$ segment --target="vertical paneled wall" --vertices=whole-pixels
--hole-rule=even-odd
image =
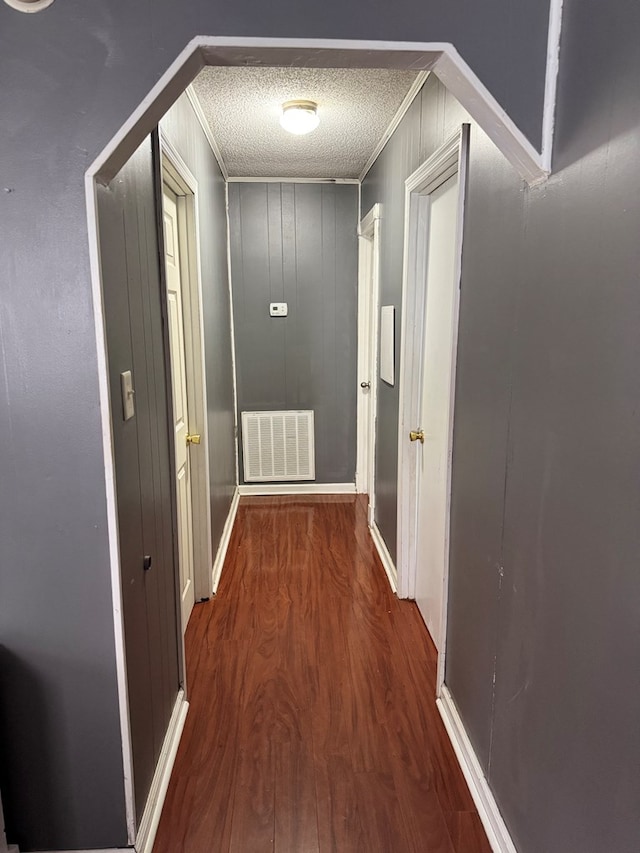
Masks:
[[[229,188],[229,210],[231,230],[231,259],[239,410],[270,410],[313,409],[315,413],[316,481],[322,483],[353,483],[355,478],[356,443],[357,259],[358,189],[356,185],[273,183],[230,183]],[[288,317],[269,317],[269,302],[287,302]]]
[[[173,479],[170,463],[162,308],[162,290],[156,214],[155,181],[151,141],[149,137],[107,188],[100,186],[98,200],[105,314],[111,391],[123,609],[129,706],[134,768],[136,811],[140,820],[178,689],[178,636],[171,510]],[[120,373],[131,369],[135,391],[135,417],[123,420],[120,389]],[[145,571],[143,567],[143,555],[152,556],[151,570]]]

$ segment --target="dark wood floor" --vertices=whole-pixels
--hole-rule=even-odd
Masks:
[[[489,846],[434,703],[436,654],[415,605],[393,597],[367,530],[365,503],[349,495],[332,498],[243,498],[216,599],[195,607],[186,635],[190,708],[158,831],[153,853],[261,853],[268,850],[277,853],[489,853]]]

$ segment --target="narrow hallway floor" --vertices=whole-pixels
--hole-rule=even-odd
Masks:
[[[242,498],[216,599],[196,606],[185,635],[190,708],[161,817],[153,853],[416,853],[490,853],[490,849],[435,704],[436,653],[414,602],[398,601],[390,588],[368,532],[365,501],[354,496]]]

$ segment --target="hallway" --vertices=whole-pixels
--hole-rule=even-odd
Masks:
[[[415,604],[395,598],[372,546],[366,522],[366,499],[353,496],[242,498],[217,597],[194,609],[185,638],[190,709],[170,782],[153,853],[315,853],[409,853],[487,853],[490,849],[434,702],[436,656]]]

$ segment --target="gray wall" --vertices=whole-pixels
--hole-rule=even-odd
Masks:
[[[200,233],[201,272],[208,417],[212,544],[215,557],[236,485],[232,353],[230,322],[231,317],[227,255],[227,228],[225,184],[216,160],[187,97],[183,95],[168,112],[161,122],[162,131],[180,155],[198,183],[198,206]]]
[[[107,188],[99,187],[98,196],[103,288],[112,406],[112,428],[118,508],[119,548],[135,793],[137,817],[141,818],[179,686],[178,663],[179,626],[177,618],[172,499],[173,487],[173,465],[170,457],[167,380],[163,326],[164,289],[158,233],[158,211],[156,193],[158,160],[149,137]],[[131,369],[135,391],[135,417],[123,420],[119,374]],[[146,554],[152,558],[151,568],[146,572],[142,561]]]
[[[354,483],[356,458],[358,187],[354,185],[274,183],[233,183],[229,185],[229,209],[239,411],[302,409],[315,410],[316,482]],[[287,318],[269,317],[269,302],[288,302]]]
[[[449,631],[446,678],[520,853],[636,853],[640,844],[640,706],[638,613],[640,609],[638,460],[640,453],[638,411],[639,381],[640,156],[640,57],[636,45],[640,16],[636,3],[618,3],[615,15],[597,3],[568,0],[565,11],[554,177],[543,187],[529,191],[480,130],[473,126],[464,247],[454,444]],[[364,209],[374,201],[390,202],[391,183],[399,180],[437,143],[417,134],[417,115],[409,114],[388,159],[381,159],[364,188]],[[459,110],[432,81],[421,99],[422,124],[437,128],[459,122]],[[393,491],[395,400],[383,397],[381,419],[386,422],[383,490]],[[383,286],[399,300],[400,267],[387,263]],[[384,230],[399,230],[395,205],[385,216]],[[380,510],[390,513],[395,501],[390,494]],[[392,518],[383,517],[386,531],[393,535]]]
[[[195,34],[417,39],[440,39],[452,41],[532,139],[539,137],[545,58],[546,3],[514,3],[502,0],[480,7],[472,0],[454,4],[405,0],[371,14],[363,0],[319,5],[283,0],[269,6],[250,0],[227,4],[196,0],[158,0],[151,11],[147,4],[58,0],[47,11],[33,15],[21,14],[0,2],[0,234],[0,334],[2,353],[0,396],[0,641],[23,674],[27,697],[39,696],[38,708],[23,715],[45,731],[50,765],[56,768],[57,784],[50,805],[73,803],[73,815],[59,827],[59,847],[70,847],[89,833],[97,843],[121,844],[123,832],[122,789],[101,428],[83,177],[85,170],[186,44]],[[15,697],[19,677],[3,675],[3,689]],[[45,776],[31,760],[28,769],[31,786]]]

